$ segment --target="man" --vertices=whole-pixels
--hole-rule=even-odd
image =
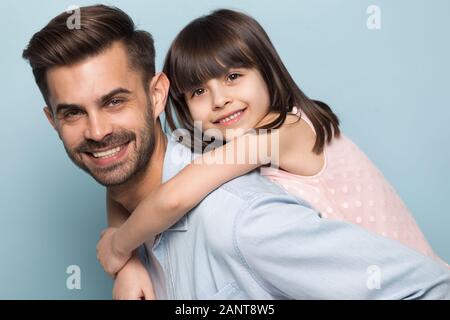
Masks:
[[[348,223],[326,220],[299,200],[288,195],[275,185],[254,172],[229,182],[210,194],[196,208],[158,237],[156,243],[146,243],[148,265],[158,298],[181,299],[284,299],[332,298],[357,299],[389,298],[394,299],[436,299],[449,298],[450,277],[445,269],[430,259],[393,241],[375,235]],[[150,34],[136,30],[132,21],[123,11],[104,6],[81,7],[81,28],[72,30],[66,26],[67,14],[61,14],[33,37],[23,55],[31,64],[36,81],[46,102],[45,115],[57,132],[73,162],[107,187],[108,197],[131,213],[146,194],[181,170],[192,158],[190,151],[163,133],[159,118],[166,104],[169,82],[163,73],[155,74],[153,43]],[[131,266],[140,266],[136,254],[119,273],[118,277]],[[141,296],[148,297],[144,279]],[[119,226],[125,218],[120,221],[109,221],[110,225]]]

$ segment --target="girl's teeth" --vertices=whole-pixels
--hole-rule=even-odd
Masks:
[[[121,149],[121,147],[117,147],[103,152],[98,152],[92,153],[95,158],[108,158],[113,156],[117,154]]]
[[[227,122],[235,118],[241,114],[242,112],[243,111],[239,111],[234,114],[224,119],[220,120],[220,124],[221,123]]]

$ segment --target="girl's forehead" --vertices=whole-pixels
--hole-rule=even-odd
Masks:
[[[205,66],[200,66],[184,72],[175,72],[176,79],[175,81],[177,85],[181,92],[185,92],[190,91],[201,85],[205,84],[209,81],[213,79],[218,79],[224,77],[231,71],[234,69],[248,69],[252,68],[252,66],[240,63],[226,65],[220,64]]]
[[[228,73],[231,68],[249,68],[256,67],[257,56],[244,44],[238,43],[235,41],[229,41],[226,43],[217,43],[217,38],[208,46],[203,43],[185,43],[185,41],[174,49],[173,55],[171,74],[171,80],[176,91],[183,92],[191,90],[195,87],[205,83],[212,79],[221,77]]]

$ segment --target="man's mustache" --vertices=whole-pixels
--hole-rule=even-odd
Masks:
[[[106,136],[105,138],[100,141],[90,140],[92,139],[87,139],[81,143],[78,147],[75,148],[75,152],[82,153],[92,152],[100,149],[122,145],[131,141],[136,140],[136,134],[130,131],[122,131],[120,132],[114,133]]]

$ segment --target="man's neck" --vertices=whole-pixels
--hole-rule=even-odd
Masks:
[[[121,185],[109,187],[108,190],[112,199],[124,206],[131,213],[145,197],[148,193],[158,187],[162,182],[162,176],[164,160],[167,144],[167,138],[163,132],[158,121],[157,126],[155,140],[155,146],[154,151],[146,169],[140,174],[131,180]]]

